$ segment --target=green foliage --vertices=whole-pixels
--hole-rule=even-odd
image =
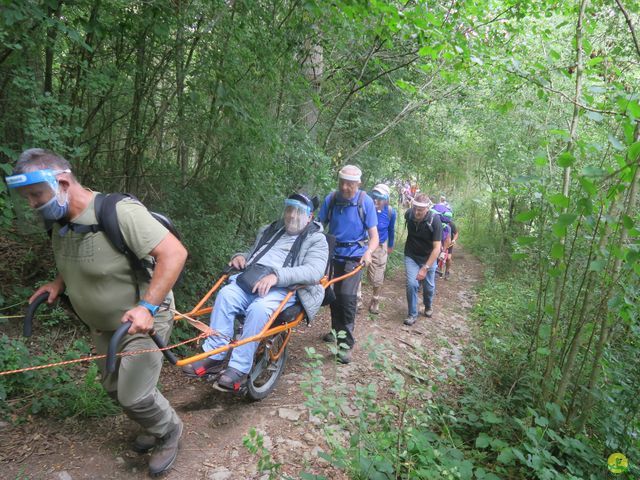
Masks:
[[[480,291],[474,314],[478,327],[477,337],[486,339],[483,345],[469,345],[465,352],[465,371],[474,372],[473,376],[460,377],[454,374],[457,367],[442,365],[427,378],[444,378],[462,393],[455,398],[442,392],[437,382],[419,380],[425,371],[417,371],[413,382],[398,374],[387,358],[378,354],[380,346],[368,346],[370,358],[381,373],[355,385],[347,385],[334,375],[329,379],[323,375],[323,357],[309,347],[306,378],[302,384],[310,413],[323,419],[325,439],[330,449],[319,455],[353,478],[426,478],[471,479],[530,478],[574,480],[603,478],[606,467],[606,459],[611,451],[624,451],[629,457],[637,454],[627,433],[637,427],[621,420],[635,417],[630,411],[619,413],[605,391],[598,405],[599,421],[591,425],[586,432],[574,433],[567,427],[565,415],[557,404],[548,401],[542,408],[533,408],[530,403],[545,365],[531,354],[534,289],[526,282],[513,278],[502,280],[490,275]],[[631,395],[634,390],[628,381],[631,366],[625,365],[623,386],[611,385],[612,390]]]
[[[5,376],[0,384],[0,405],[5,415],[9,415],[18,422],[27,414],[40,414],[61,417],[75,416],[84,417],[92,417],[117,414],[120,410],[107,395],[100,384],[97,366],[91,363],[87,369],[72,370],[64,366],[26,372]],[[0,371],[16,369],[78,358],[89,354],[89,346],[83,341],[79,340],[69,347],[63,357],[50,353],[35,356],[30,353],[30,349],[21,341],[12,339],[3,334],[0,338]]]
[[[274,480],[280,478],[288,478],[280,475],[281,463],[274,463],[268,450],[264,445],[264,439],[263,435],[257,432],[255,428],[251,428],[248,433],[243,439],[243,444],[251,454],[258,456],[258,463],[257,467],[259,472],[267,472],[269,480]]]
[[[316,353],[313,348],[307,348],[309,360],[307,377],[302,385],[311,414],[318,416],[326,421],[325,438],[331,451],[319,454],[337,468],[345,470],[352,478],[392,479],[397,478],[444,478],[449,479],[472,478],[474,465],[450,436],[447,427],[449,416],[429,399],[434,388],[430,385],[408,385],[400,374],[395,373],[387,358],[378,357],[375,350],[371,350],[370,355],[384,379],[384,390],[390,388],[391,396],[381,395],[379,384],[374,382],[358,384],[353,391],[336,377],[329,381],[322,376],[322,356]],[[443,432],[433,432],[427,427],[434,424],[443,426]]]
[[[453,429],[468,443],[473,440],[476,448],[482,450],[493,449],[496,463],[518,468],[519,476],[533,475],[537,478],[602,478],[604,461],[612,451],[625,451],[627,455],[634,455],[638,447],[627,441],[627,432],[638,427],[633,415],[626,415],[623,422],[619,416],[619,405],[610,398],[615,391],[631,395],[634,388],[625,377],[622,389],[613,382],[601,391],[593,421],[586,432],[574,432],[566,420],[565,414],[557,404],[548,402],[541,408],[533,408],[531,401],[538,392],[538,383],[543,375],[544,361],[548,351],[536,347],[534,290],[531,283],[517,277],[499,280],[490,276],[480,292],[474,314],[480,325],[479,337],[487,339],[481,349],[473,348],[477,353],[469,357],[471,363],[468,368],[477,373],[472,382],[466,382],[464,395],[460,399],[459,420]],[[619,372],[612,370],[609,374],[618,379]],[[628,365],[617,364],[616,368],[627,369]],[[541,330],[543,339],[549,335],[548,331]]]
[[[474,356],[476,377],[451,414],[441,414],[442,405],[409,414],[407,429],[380,420],[369,434],[370,417],[337,426],[356,432],[352,445],[335,440],[331,460],[355,475],[385,478],[393,474],[468,478],[518,477],[569,478],[590,474],[589,447],[601,457],[605,448],[637,451],[638,410],[621,405],[634,404],[638,387],[638,289],[640,270],[637,161],[640,154],[637,42],[629,27],[639,14],[634,3],[593,1],[580,4],[551,2],[464,2],[456,4],[425,2],[204,2],[127,2],[71,2],[6,2],[0,13],[0,169],[7,174],[20,150],[41,145],[69,157],[81,182],[101,191],[131,191],[155,209],[170,214],[180,229],[191,255],[185,281],[178,291],[178,305],[191,305],[207,290],[232,253],[249,245],[257,229],[282,214],[282,197],[299,188],[321,196],[335,187],[335,168],[347,162],[363,166],[365,189],[378,182],[411,179],[430,195],[446,193],[454,207],[462,244],[485,260],[491,284],[482,291],[477,314],[484,331]],[[22,235],[4,186],[0,184],[1,305],[26,299],[35,281],[53,274],[47,238]],[[58,370],[49,378],[38,373],[0,382],[5,402],[41,382],[47,397],[40,410],[64,410],[57,391],[79,381]],[[5,338],[4,363],[21,367],[28,359],[20,341]],[[439,421],[434,438],[421,439],[422,425]],[[64,320],[56,314],[45,327],[62,328]],[[367,409],[377,392],[359,392]],[[380,419],[402,408],[397,404],[379,412]],[[390,271],[401,266],[401,254],[390,258]],[[332,416],[340,401],[322,407]],[[179,323],[176,337],[191,336]],[[391,380],[401,402],[404,389]],[[42,347],[42,362],[55,357]],[[91,411],[78,397],[78,411]]]

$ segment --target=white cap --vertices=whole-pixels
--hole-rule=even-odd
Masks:
[[[384,195],[388,198],[389,198],[390,194],[390,188],[385,184],[378,184],[372,189]]]
[[[355,181],[360,182],[362,173],[360,169],[356,166],[352,165],[345,165],[339,172],[339,178],[349,181]]]
[[[425,208],[430,208],[434,205],[433,204],[431,201],[424,202],[426,203],[418,202],[414,199],[412,201],[412,205],[416,207]]]

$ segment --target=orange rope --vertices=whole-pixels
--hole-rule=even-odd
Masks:
[[[213,354],[226,351],[249,342],[256,341],[286,330],[290,330],[301,322],[303,315],[301,314],[291,323],[278,326],[271,329],[272,324],[287,302],[295,292],[291,290],[285,297],[277,309],[273,313],[268,321],[257,335],[228,344],[211,351],[192,356],[178,361],[177,366],[189,364]],[[190,312],[183,314],[175,310],[170,309],[173,314],[186,319],[191,325],[202,332],[197,336],[179,343],[161,348],[157,348],[117,353],[116,356],[131,356],[173,349],[183,345],[207,338],[212,335],[217,335],[229,338],[214,330],[189,315],[195,316],[203,312],[198,310],[219,287],[228,275],[223,275],[207,294],[203,300]],[[0,371],[0,376],[61,366],[107,358],[106,355],[96,355],[77,359],[6,371]],[[329,280],[325,277],[320,282],[325,289],[329,286],[353,275],[361,269],[363,265],[359,265],[353,271],[336,278]],[[285,344],[289,339],[291,332],[289,331]]]
[[[0,372],[0,376],[3,376],[12,374],[38,370],[55,367],[90,361],[106,358],[105,354],[101,355],[97,355],[71,360],[24,368]],[[120,357],[124,356],[132,356],[147,353],[157,352],[171,349],[199,340],[206,338],[208,336],[203,333],[198,336],[176,344],[162,348],[147,349],[118,353],[115,355]]]

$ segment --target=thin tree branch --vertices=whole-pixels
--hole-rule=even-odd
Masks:
[[[556,89],[552,87],[545,85],[537,80],[513,70],[509,69],[508,68],[508,72],[513,74],[530,82],[544,89],[553,93],[557,94],[565,100],[577,107],[581,108],[588,111],[604,114],[611,115],[617,115],[621,113],[619,112],[607,110],[602,110],[587,106],[577,101],[577,99],[570,97],[563,92]]]
[[[632,21],[629,15],[624,6],[620,0],[615,0],[617,4],[624,16],[627,23],[634,42],[635,48],[639,57],[640,55],[640,45],[638,39],[636,35]]]

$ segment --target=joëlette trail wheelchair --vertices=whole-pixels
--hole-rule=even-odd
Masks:
[[[287,357],[287,348],[293,329],[302,323],[306,316],[301,304],[297,302],[285,309],[282,308],[296,292],[296,288],[292,287],[259,333],[241,340],[244,317],[236,317],[234,338],[228,344],[211,351],[204,352],[179,360],[164,343],[161,338],[152,331],[149,334],[166,359],[172,364],[181,367],[226,351],[225,367],[229,360],[233,349],[250,342],[259,342],[254,358],[253,365],[245,384],[237,388],[234,393],[245,395],[252,400],[260,400],[268,396],[275,387],[284,369]],[[196,318],[211,314],[213,308],[204,306],[229,278],[232,271],[225,270],[209,291],[190,312],[183,314],[174,311],[174,321],[183,317],[203,332],[217,334]],[[131,322],[125,322],[115,332],[110,341],[106,361],[107,372],[112,373],[118,368],[117,357],[121,342],[131,326]],[[24,336],[30,336],[32,332],[32,319],[38,307],[48,299],[48,292],[38,296],[28,308],[24,320]],[[343,275],[335,278],[330,278],[330,259],[325,276],[319,281],[325,290],[337,283],[355,274],[361,269],[362,265]],[[222,372],[202,376],[207,382],[216,382]]]

